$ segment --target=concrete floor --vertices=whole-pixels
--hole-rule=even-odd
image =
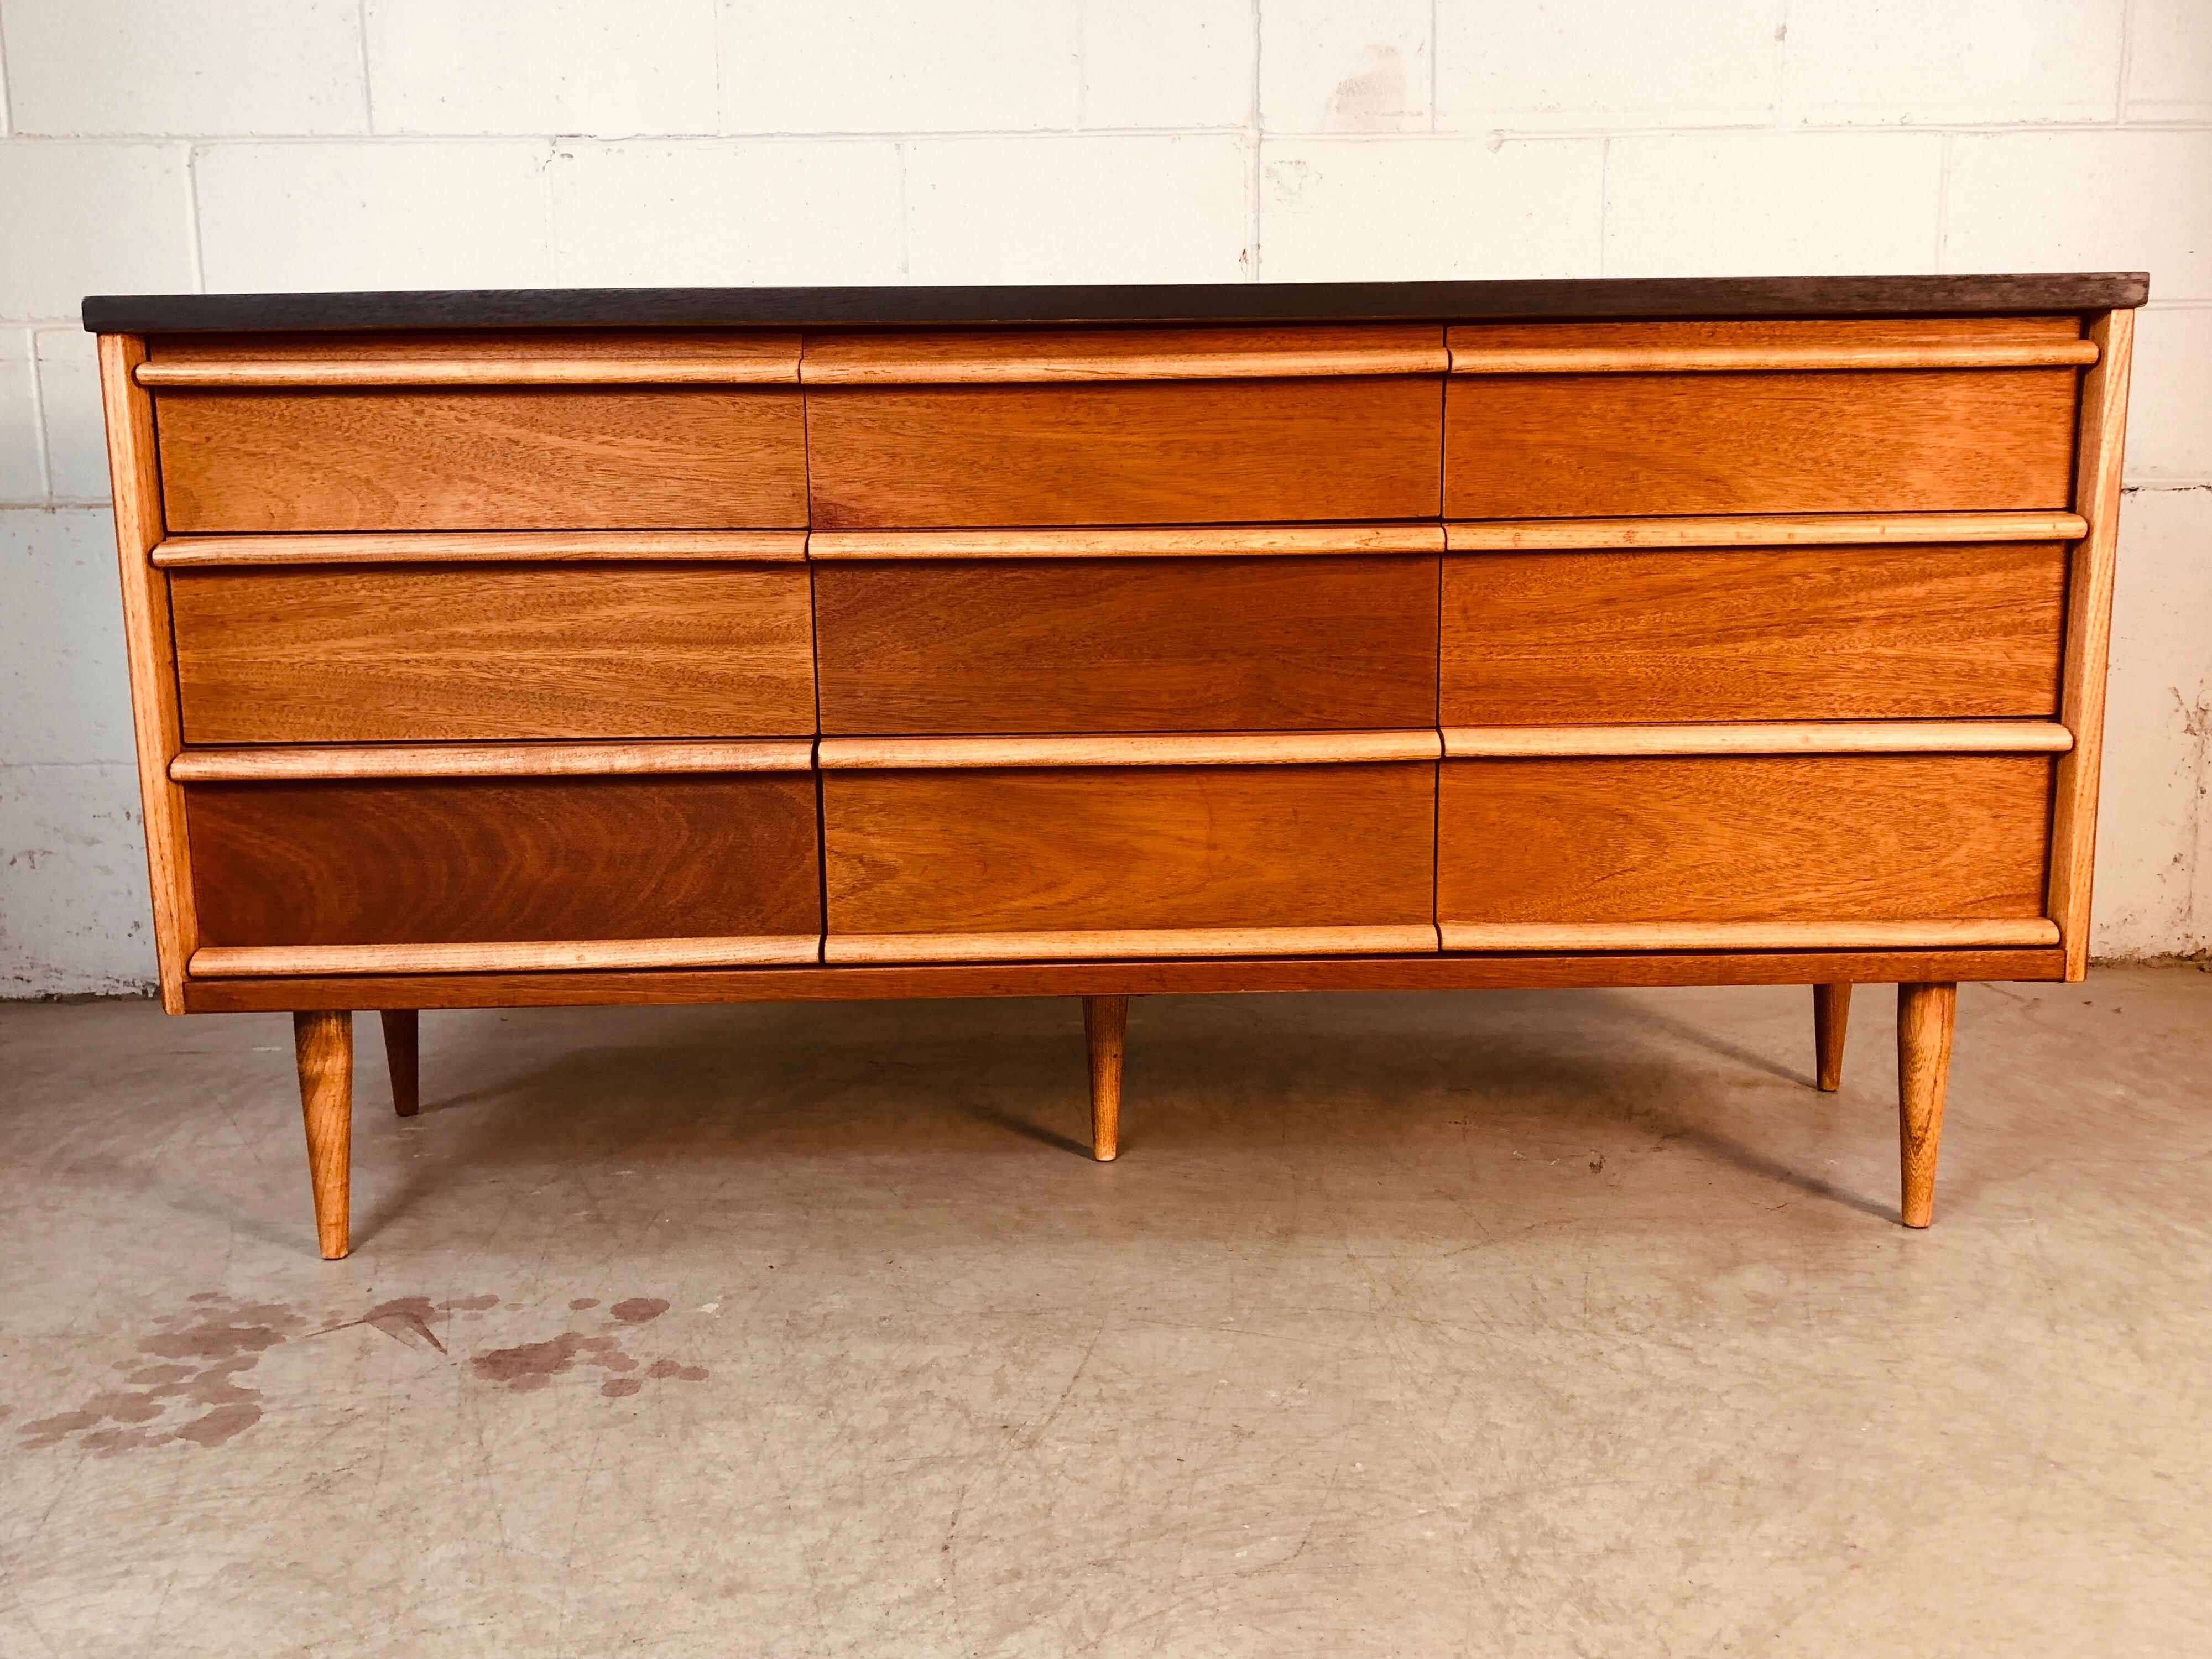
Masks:
[[[202,1656],[1309,1655],[2205,1655],[2212,1641],[2212,973],[2104,969],[2083,987],[1966,987],[1934,1230],[1898,1227],[1891,995],[1862,989],[1843,1093],[1810,1089],[1810,994],[1799,989],[1150,1000],[1133,1009],[1123,1161],[1085,1161],[1079,1006],[1069,1000],[428,1015],[422,1116],[392,1117],[373,1018],[361,1020],[354,1258],[316,1260],[285,1019],[165,1017],[146,1003],[0,1008],[0,1655]]]

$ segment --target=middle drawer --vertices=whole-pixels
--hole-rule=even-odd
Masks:
[[[1431,726],[1437,720],[1438,555],[1442,532],[1434,526],[1313,530],[842,536],[817,534],[814,576],[822,730],[830,734],[968,734],[1350,730]],[[1286,550],[1220,557],[1239,543]]]

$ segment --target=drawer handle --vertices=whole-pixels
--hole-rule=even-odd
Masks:
[[[1452,551],[1578,550],[1612,548],[1691,548],[1884,544],[1907,544],[1960,542],[2078,540],[2087,536],[2087,520],[2073,514],[2047,512],[1884,514],[1881,515],[1750,515],[1654,518],[1462,521],[1445,526],[1448,549]]]
[[[550,776],[811,771],[814,743],[809,738],[718,742],[466,744],[309,745],[186,749],[172,759],[168,775],[179,783],[378,778]]]
[[[1452,374],[1525,374],[1944,369],[2081,367],[2098,361],[2098,346],[2088,339],[1960,343],[1726,346],[1451,347]]]
[[[2073,735],[2064,725],[2051,721],[1926,721],[1892,720],[1527,726],[1454,726],[1443,729],[1445,758],[1884,753],[2065,753],[2073,747]]]
[[[830,934],[825,940],[823,961],[832,963],[1000,961],[1159,957],[1433,953],[1437,948],[1436,930],[1431,923],[1392,926],[1109,930],[982,933]]]
[[[1344,763],[1434,761],[1443,753],[1439,733],[1432,728],[1409,731],[974,738],[823,738],[817,746],[821,769],[927,769],[987,768],[1196,766]]]
[[[2059,940],[2057,924],[2045,918],[1797,922],[1746,921],[1719,922],[1520,923],[1439,923],[1443,951],[1516,951],[1796,950],[2056,945]]]
[[[818,934],[611,940],[201,947],[191,955],[187,971],[200,977],[469,972],[525,972],[813,963],[821,960]]]
[[[157,567],[445,562],[640,561],[803,562],[806,556],[805,530],[495,532],[362,533],[280,533],[170,537],[155,545],[150,558]]]

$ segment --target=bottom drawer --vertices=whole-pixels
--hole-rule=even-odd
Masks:
[[[823,803],[829,922],[828,961],[1433,951],[1434,763],[1098,767],[825,772]]]
[[[1838,754],[1813,757],[1751,756],[1481,759],[1444,762],[1439,787],[1437,914],[1443,948],[1637,948],[1736,942],[1750,948],[1819,944],[2041,944],[2057,937],[2043,915],[2053,758],[2043,754]]]
[[[396,970],[460,966],[592,966],[655,961],[811,961],[817,956],[820,916],[814,780],[794,775],[310,781],[190,784],[184,794],[199,945],[192,972]],[[561,948],[471,960],[463,947],[526,943]],[[325,947],[319,957],[272,955],[258,947]],[[591,941],[635,942],[629,950],[581,950]],[[361,947],[437,947],[375,955]]]

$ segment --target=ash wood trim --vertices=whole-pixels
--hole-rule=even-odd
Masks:
[[[1753,755],[1872,753],[2062,753],[2072,747],[2072,736],[2063,724],[2033,721],[1836,721],[1581,726],[1450,726],[1442,732],[1446,758],[1524,757]]]
[[[1007,560],[1426,553],[1443,550],[1445,529],[1432,522],[1329,526],[1237,526],[1166,528],[972,531],[813,532],[807,539],[807,556],[812,561]]]
[[[2083,380],[2075,509],[2089,522],[2089,534],[2075,546],[2070,579],[2062,692],[2062,720],[2076,735],[2075,747],[2059,767],[2056,781],[2050,882],[2050,913],[2060,927],[2066,951],[2068,979],[2081,980],[2086,974],[2090,939],[2093,877],[2118,517],[2135,319],[2133,311],[2111,311],[2093,324],[2089,335],[2103,348],[2103,360]]]
[[[668,531],[500,532],[204,535],[166,538],[153,550],[153,562],[164,568],[423,562],[805,562],[808,533],[803,530]]]
[[[1711,346],[1519,349],[1498,347],[1453,349],[1450,371],[1455,374],[1575,374],[1984,368],[2085,365],[2097,362],[2098,348],[2088,339],[2017,343],[1753,347]]]
[[[1443,752],[1439,734],[1434,729],[1406,731],[1026,737],[824,738],[817,744],[817,764],[823,771],[1062,767],[1161,767],[1300,764],[1436,760]]]
[[[112,483],[127,658],[161,1000],[167,1012],[184,1012],[183,986],[198,937],[183,795],[167,771],[182,742],[167,584],[149,562],[150,551],[164,538],[163,513],[152,400],[132,382],[133,369],[144,360],[144,342],[136,337],[103,334],[97,343]]]
[[[657,939],[237,947],[203,946],[191,958],[191,973],[210,978],[289,975],[322,975],[489,972],[554,972],[574,969],[631,969],[811,963],[819,960],[820,937],[813,934]]]
[[[2056,947],[1964,950],[1729,952],[1424,953],[1391,956],[1201,957],[995,963],[883,964],[556,973],[216,978],[186,981],[189,1012],[289,1012],[298,1008],[641,1006],[866,999],[1283,992],[1915,982],[1926,980],[2048,981],[2064,978],[2064,952]]]
[[[746,772],[805,772],[812,769],[811,739],[710,742],[574,744],[551,743],[270,746],[185,750],[171,763],[168,774],[179,783],[317,779],[586,775]]]
[[[1449,363],[1441,326],[1413,325],[1266,329],[1079,330],[811,336],[807,341],[799,372],[801,382],[817,385],[1047,383],[1149,380],[1291,378],[1443,373]]]
[[[1441,921],[1439,928],[1443,950],[1495,951],[1818,950],[1994,947],[2047,945],[2057,943],[2057,926],[2041,919],[1932,919],[1884,921],[1824,922],[1687,922],[1480,924]]]
[[[687,333],[663,331],[603,334],[478,332],[402,336],[311,335],[287,340],[240,337],[156,340],[136,377],[148,387],[329,387],[654,384],[672,385],[796,384],[801,339],[797,333]]]
[[[1229,956],[1387,954],[1435,949],[1436,929],[1430,924],[1369,927],[1205,928],[1049,931],[978,933],[924,933],[885,934],[830,933],[823,943],[823,961],[836,963],[960,962]]]
[[[2087,521],[2069,512],[1697,516],[1623,519],[1499,520],[1448,523],[1444,527],[1446,547],[1453,552],[1568,550],[1638,548],[1683,549],[1889,543],[1924,544],[1994,541],[2060,541],[2078,539],[2088,532]]]

